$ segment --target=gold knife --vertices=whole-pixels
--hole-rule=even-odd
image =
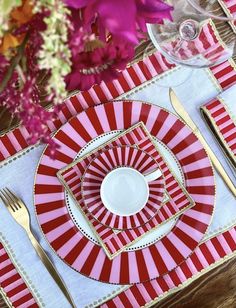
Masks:
[[[222,178],[227,186],[235,197],[236,197],[236,188],[232,181],[224,169],[224,168],[208,144],[198,128],[184,108],[182,104],[172,89],[170,89],[169,94],[171,103],[173,107],[176,112],[183,120],[193,131],[196,135],[208,154],[211,160],[213,165],[217,171],[218,173]]]

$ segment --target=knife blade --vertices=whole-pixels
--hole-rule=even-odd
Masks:
[[[224,181],[227,186],[234,196],[236,199],[236,188],[232,181],[224,169],[224,168],[214,153],[211,149],[207,142],[200,131],[197,126],[191,118],[178,98],[173,90],[174,89],[170,89],[169,94],[171,103],[173,107],[176,112],[182,119],[193,131],[198,138],[201,143],[206,151],[213,165],[218,173]]]

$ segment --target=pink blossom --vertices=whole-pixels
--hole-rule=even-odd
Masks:
[[[102,48],[98,48],[91,52],[83,52],[74,57],[73,60],[72,72],[66,77],[66,81],[68,90],[72,90],[79,89],[84,90],[89,89],[92,85],[101,83],[102,80],[106,82],[118,78],[120,70],[124,70],[128,62],[133,58],[134,54],[134,49],[127,44],[123,43],[116,44],[112,42],[107,44]]]

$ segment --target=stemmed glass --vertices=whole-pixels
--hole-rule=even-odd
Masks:
[[[213,66],[221,63],[232,57],[235,49],[235,35],[227,22],[234,17],[227,17],[217,1],[213,0],[206,1],[186,0],[167,1],[173,6],[173,21],[165,20],[163,24],[148,25],[148,30],[150,38],[155,46],[170,62],[196,68]]]

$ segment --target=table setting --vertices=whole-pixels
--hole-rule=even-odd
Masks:
[[[236,176],[236,112],[234,101],[236,91],[235,22],[236,2],[225,0],[207,2],[190,0],[184,1],[143,1],[134,1],[125,9],[122,3],[114,14],[114,19],[126,10],[136,8],[138,33],[131,31],[131,20],[118,26],[109,19],[114,3],[105,1],[51,1],[33,2],[26,0],[5,11],[0,36],[4,33],[0,48],[0,106],[12,113],[10,126],[0,134],[0,307],[104,307],[151,307],[194,282],[200,277],[236,256]],[[133,37],[142,35],[145,28],[147,37],[131,57],[126,56],[137,43]],[[122,51],[120,46],[112,49],[121,37],[130,43]],[[44,31],[40,39],[32,29],[36,26]],[[105,48],[110,49],[110,55],[97,56]],[[75,27],[79,15],[83,23],[82,28]],[[66,26],[68,30],[68,45],[64,42]],[[70,62],[66,61],[70,46],[71,52]],[[36,69],[34,61],[37,54],[39,63]],[[37,41],[42,51],[35,51]],[[92,35],[87,32],[92,23]],[[111,34],[104,38],[104,30]],[[82,58],[74,60],[78,53]],[[114,68],[118,59],[122,62]],[[54,54],[58,47],[61,53]],[[48,25],[45,29],[42,20]]]

